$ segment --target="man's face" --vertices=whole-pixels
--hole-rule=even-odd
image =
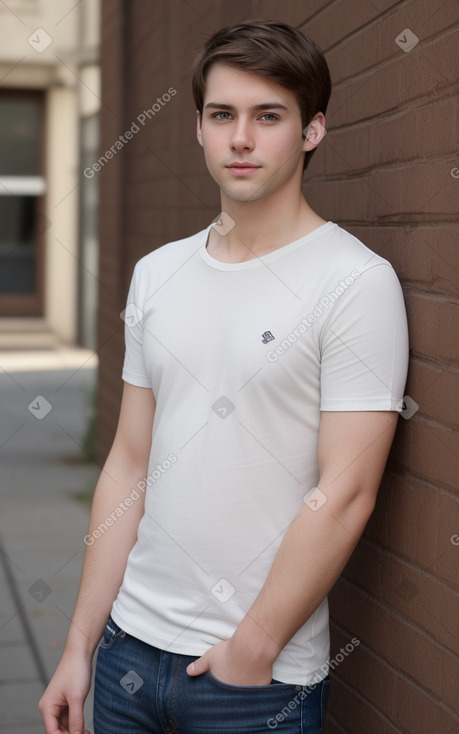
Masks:
[[[203,146],[207,166],[211,175],[228,198],[237,201],[247,201],[261,199],[272,194],[288,184],[299,188],[303,169],[303,151],[313,149],[320,141],[303,140],[301,114],[294,93],[278,84],[252,73],[239,70],[218,62],[213,64],[208,70],[202,120],[198,112],[197,135],[199,143]],[[253,168],[239,167],[244,163]]]

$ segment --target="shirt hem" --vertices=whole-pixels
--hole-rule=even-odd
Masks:
[[[150,388],[151,386],[150,382],[144,377],[139,376],[126,370],[123,370],[122,377],[123,381],[138,387]]]
[[[202,656],[209,648],[209,646],[184,643],[177,643],[176,641],[168,639],[152,633],[139,625],[134,624],[126,618],[118,611],[114,605],[111,611],[111,615],[116,624],[129,634],[152,646],[162,650],[166,650],[173,653],[194,656]]]
[[[370,402],[365,400],[357,401],[353,399],[325,399],[320,402],[320,411],[348,411],[352,412],[359,411],[392,411],[401,412],[402,408],[400,406],[402,398],[389,400],[385,398],[378,401],[373,400]]]
[[[114,605],[110,613],[115,623],[124,631],[128,634],[155,648],[175,654],[186,655],[194,657],[199,657],[209,650],[211,646],[207,645],[180,643],[174,640],[169,640],[160,636],[153,634],[144,628],[133,623],[127,619],[118,611]],[[287,684],[294,685],[310,686],[317,685],[325,679],[329,675],[328,666],[328,657],[322,665],[304,676],[305,682],[293,677],[291,671],[283,673],[283,668],[278,666],[274,662],[273,669],[273,678]],[[324,672],[323,668],[327,668],[327,672]]]

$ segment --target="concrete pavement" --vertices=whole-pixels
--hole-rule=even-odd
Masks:
[[[83,540],[88,524],[89,504],[74,497],[94,486],[99,473],[98,466],[83,460],[81,446],[90,412],[89,392],[95,387],[97,362],[87,350],[61,350],[56,352],[3,353],[0,357],[0,708],[0,734],[42,734],[44,730],[37,707],[37,703],[60,658],[76,596],[85,546]],[[86,708],[86,724],[92,732],[91,695]]]

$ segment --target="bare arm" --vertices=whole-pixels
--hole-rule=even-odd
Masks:
[[[209,669],[219,678],[228,683],[251,685],[270,683],[272,675],[272,664],[285,645],[307,620],[334,585],[356,545],[371,514],[394,434],[398,415],[393,412],[326,412],[322,414],[319,438],[319,459],[320,481],[313,495],[318,503],[311,503],[310,498],[300,510],[284,536],[266,581],[257,598],[230,640],[217,644],[196,662],[189,674],[198,675]]]
[[[95,490],[86,542],[92,543],[87,546],[78,596],[65,648],[70,649],[91,657],[102,635],[107,618],[122,581],[128,556],[136,540],[138,526],[144,510],[144,494],[137,500],[109,527],[96,538],[91,533],[128,497],[131,490],[147,473],[155,404],[151,390],[130,385],[125,382],[118,426],[114,441]]]
[[[129,553],[136,540],[138,526],[144,510],[144,493],[127,508],[125,502],[134,486],[147,475],[155,403],[152,391],[125,383],[116,435],[95,490],[86,542],[86,549],[81,580],[75,608],[61,661],[39,705],[48,734],[64,731],[83,732],[83,719],[82,708],[89,689],[92,657],[103,632],[107,618],[122,581]],[[101,533],[96,530],[112,513],[122,502],[126,510]],[[76,668],[82,672],[79,676],[74,673]]]

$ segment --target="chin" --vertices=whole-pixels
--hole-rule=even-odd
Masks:
[[[254,201],[266,196],[266,192],[262,186],[246,188],[244,191],[243,187],[229,186],[226,183],[220,182],[219,185],[222,191],[228,199],[235,201],[244,202]]]

